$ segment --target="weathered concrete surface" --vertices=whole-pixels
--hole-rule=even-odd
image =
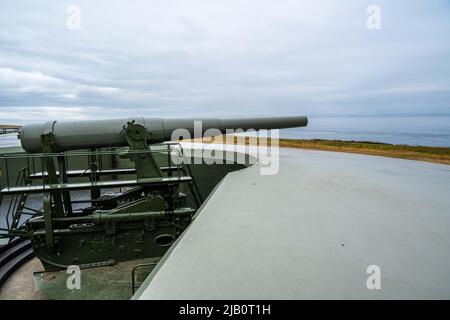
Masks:
[[[280,172],[272,176],[260,176],[258,165],[228,175],[220,185],[181,239],[149,277],[134,298],[145,299],[311,299],[450,298],[450,166],[371,156],[317,151],[281,149]],[[366,268],[371,265],[378,265],[381,269],[381,290],[368,290]]]
[[[0,300],[45,300],[46,296],[39,291],[35,284],[33,276],[34,272],[40,271],[44,268],[41,263],[37,258],[33,258],[20,267],[4,284],[0,289]]]
[[[126,262],[122,262],[114,266],[88,269],[81,270],[80,279],[81,289],[67,289],[67,280],[70,275],[64,270],[51,272],[43,272],[43,267],[39,259],[34,258],[22,265],[13,275],[12,274],[0,289],[0,300],[45,300],[49,299],[62,300],[76,300],[129,299],[132,295],[132,281],[131,276],[133,267],[139,264],[157,262],[159,258],[151,258]],[[140,268],[136,273],[136,285],[140,284],[155,266],[146,266]]]

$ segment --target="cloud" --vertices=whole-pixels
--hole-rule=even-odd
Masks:
[[[42,108],[60,108],[67,111],[56,115],[65,119],[76,117],[74,109],[85,118],[138,115],[143,116],[239,116],[291,114],[328,115],[352,115],[424,113],[450,113],[450,44],[447,39],[450,26],[448,1],[438,0],[431,1],[377,0],[382,12],[382,29],[373,32],[366,28],[367,8],[373,2],[368,0],[341,1],[287,0],[280,2],[269,0],[199,0],[135,1],[131,4],[122,2],[78,0],[81,11],[81,30],[66,29],[66,7],[73,2],[42,1],[37,8],[31,0],[0,5],[3,17],[0,21],[0,110],[2,116],[16,108],[23,108],[12,121],[23,123],[21,111]],[[41,117],[57,116],[46,111]]]
[[[12,107],[4,108],[0,109],[0,118],[5,119],[22,119],[22,121],[32,122],[41,121],[44,119],[62,119],[85,120],[89,118],[82,108],[76,107],[57,107],[35,106],[31,106],[29,107]]]
[[[68,99],[75,99],[84,94],[112,95],[124,92],[121,89],[112,87],[106,87],[91,85],[80,84],[75,82],[61,79],[38,72],[32,72],[20,71],[9,68],[0,68],[0,88],[8,90],[10,94],[14,93],[19,94],[23,93],[34,94],[46,94],[51,96],[67,98]]]
[[[38,72],[23,72],[14,70],[10,68],[0,68],[0,86],[15,90],[21,92],[45,92],[49,91],[56,86],[60,86],[64,83],[59,79],[49,76],[43,74]]]
[[[49,120],[77,120],[100,119],[111,119],[121,117],[123,117],[123,110],[129,110],[132,114],[137,115],[138,111],[131,108],[127,108],[112,110],[106,114],[104,107],[88,106],[79,107],[75,106],[32,106],[22,107],[15,106],[9,107],[4,107],[0,108],[0,119],[6,123],[12,123],[23,124],[35,122],[41,122]],[[20,119],[19,121],[12,121],[15,120]]]

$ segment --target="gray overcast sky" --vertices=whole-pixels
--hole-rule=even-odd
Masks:
[[[307,114],[311,116],[351,115],[450,114],[450,3],[446,0],[327,1],[273,0],[200,0],[132,1],[18,1],[1,1],[0,9],[0,122],[23,123],[48,119],[88,119],[136,116],[238,116]],[[366,26],[368,16],[366,9],[371,3],[381,7],[381,30],[368,30]],[[66,11],[69,4],[77,4],[81,10],[81,30],[69,30],[66,25],[69,15]]]

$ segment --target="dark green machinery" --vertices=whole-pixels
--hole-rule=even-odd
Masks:
[[[29,153],[21,155],[3,156],[0,165],[6,175],[1,194],[10,197],[7,215],[10,219],[3,235],[11,238],[18,236],[31,239],[34,253],[42,262],[46,270],[65,268],[70,265],[85,267],[112,265],[118,262],[151,257],[161,257],[175,240],[189,225],[195,213],[215,184],[228,172],[243,167],[238,165],[220,171],[209,169],[196,170],[198,178],[194,179],[192,166],[174,160],[184,158],[183,150],[178,143],[156,144],[171,139],[173,132],[181,127],[189,133],[194,133],[194,119],[163,119],[137,119],[76,122],[51,122],[26,126],[21,130],[20,137],[23,148]],[[226,129],[239,128],[267,129],[305,126],[307,121],[305,117],[251,119],[203,119],[202,134],[213,128],[224,134]],[[38,208],[27,207],[27,199],[32,196],[41,196],[42,206]],[[14,179],[8,173],[11,167],[19,163],[24,164]],[[208,175],[212,176],[208,190],[196,184]]]

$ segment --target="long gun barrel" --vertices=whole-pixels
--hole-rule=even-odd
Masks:
[[[216,129],[222,133],[227,133],[227,130],[235,129],[233,130],[241,129],[245,131],[250,129],[259,130],[281,129],[285,128],[302,127],[306,126],[308,122],[307,116],[294,116],[290,117],[241,118],[170,119],[152,118],[135,118],[108,120],[70,121],[63,122],[55,121],[27,125],[22,128],[19,135],[23,149],[28,152],[33,153],[42,152],[41,135],[51,133],[55,142],[55,150],[62,151],[108,147],[114,147],[127,146],[127,142],[123,128],[129,122],[133,120],[138,123],[142,124],[150,133],[150,137],[149,144],[171,140],[173,132],[178,129],[184,129],[193,135],[195,127],[195,121],[201,121],[201,125],[202,135],[207,130],[212,128]]]

